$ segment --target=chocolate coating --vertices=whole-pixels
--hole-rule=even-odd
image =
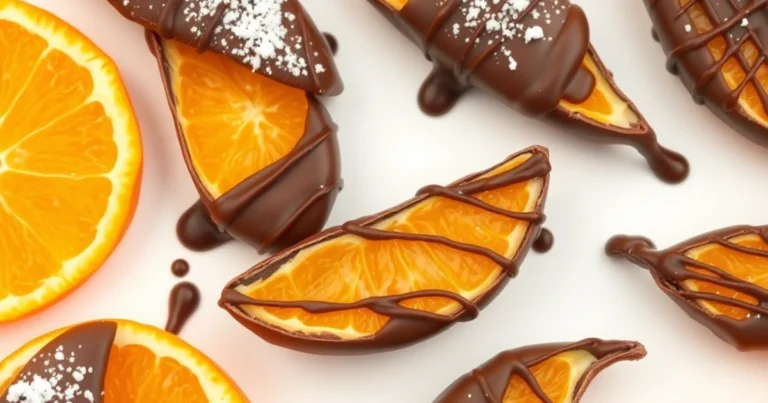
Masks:
[[[768,130],[748,116],[737,102],[747,83],[753,84],[764,108],[768,108],[768,96],[756,76],[757,70],[738,49],[747,40],[751,40],[757,49],[759,62],[755,66],[764,65],[768,52],[765,46],[768,41],[768,23],[767,2],[763,0],[754,1],[736,0],[692,0],[683,7],[678,0],[644,0],[654,27],[653,34],[668,57],[667,69],[674,74],[679,74],[680,78],[697,103],[706,105],[713,113],[730,126],[758,144],[768,147]],[[739,63],[746,75],[744,82],[732,91],[721,74],[722,65],[732,57]],[[701,6],[714,28],[706,33],[698,33],[689,11],[695,5]],[[706,46],[710,41],[721,35],[727,43],[725,54],[719,61],[714,58]],[[749,21],[747,26],[741,26],[745,18]]]
[[[551,403],[529,368],[559,354],[570,351],[586,350],[598,359],[586,372],[578,382],[574,390],[572,403],[578,403],[592,379],[601,371],[616,362],[626,360],[638,360],[646,356],[646,351],[641,343],[626,341],[605,341],[597,339],[588,339],[574,343],[555,343],[529,346],[502,352],[479,367],[456,380],[433,403],[501,403],[511,379],[514,375],[520,376],[543,403]]]
[[[199,306],[201,298],[199,289],[194,284],[187,282],[183,282],[176,285],[171,291],[169,298],[168,318],[165,327],[165,331],[178,335],[181,331],[188,320],[197,310]]]
[[[532,246],[534,250],[539,253],[545,253],[549,251],[553,247],[554,243],[554,237],[551,231],[545,228],[542,228]]]
[[[423,188],[415,198],[383,212],[328,229],[262,262],[229,283],[223,291],[220,305],[242,324],[268,342],[293,349],[318,354],[365,354],[405,347],[432,336],[446,329],[455,322],[473,320],[480,310],[494,299],[512,277],[516,276],[520,262],[524,259],[545,217],[542,213],[548,187],[550,167],[546,148],[533,147],[509,157],[503,162],[487,170],[470,175],[446,187],[434,185]],[[470,301],[457,294],[440,290],[420,291],[399,295],[369,298],[352,303],[331,303],[315,301],[278,301],[258,300],[245,296],[234,289],[238,286],[250,284],[271,276],[303,249],[350,233],[371,240],[384,240],[395,239],[435,243],[466,252],[481,255],[501,266],[501,273],[489,290],[474,301]],[[514,257],[509,260],[488,249],[435,236],[384,231],[371,228],[372,224],[409,208],[431,196],[445,197],[512,218],[531,223]],[[243,305],[300,308],[312,313],[323,313],[349,309],[366,308],[390,318],[383,328],[371,336],[355,339],[341,340],[332,335],[316,336],[288,332],[251,316],[240,307]],[[496,208],[468,195],[541,177],[544,181],[535,212],[517,213]],[[408,298],[438,296],[452,299],[463,306],[457,313],[447,316],[403,307],[398,303]],[[504,173],[478,180],[473,180],[518,156],[529,153],[533,155],[522,164]]]
[[[107,321],[99,321],[82,324],[68,329],[53,339],[39,350],[37,354],[25,365],[10,384],[15,384],[20,381],[31,382],[36,375],[46,380],[61,374],[62,378],[59,382],[60,392],[65,391],[69,385],[76,385],[80,393],[76,393],[70,398],[65,399],[62,392],[57,401],[65,401],[73,403],[100,403],[104,401],[103,391],[109,356],[117,330],[117,323]],[[64,368],[69,367],[74,369],[81,367],[93,369],[83,374],[82,380],[77,381],[70,372],[60,369],[59,364]],[[10,388],[0,396],[0,401],[7,402]],[[90,399],[86,397],[84,391],[88,391],[92,394]],[[57,353],[61,354],[60,359],[56,357]]]
[[[183,155],[200,197],[200,202],[205,211],[195,206],[183,216],[177,227],[177,232],[184,243],[196,250],[204,250],[227,241],[227,237],[215,234],[224,232],[255,247],[261,253],[282,249],[320,231],[325,224],[336,197],[342,186],[339,150],[336,135],[337,126],[333,123],[327,111],[315,97],[308,94],[309,108],[304,134],[291,152],[278,161],[249,177],[217,199],[212,198],[195,172],[178,117],[168,63],[164,55],[161,38],[152,34],[148,39],[158,60],[170,107],[176,122],[177,132]]]
[[[690,250],[703,245],[716,244],[750,255],[768,259],[768,252],[744,247],[728,241],[733,237],[749,234],[757,234],[768,242],[768,227],[737,226],[723,229],[699,236],[663,250],[657,250],[651,241],[643,237],[618,235],[612,238],[606,245],[605,253],[611,256],[620,256],[650,271],[657,285],[690,317],[707,327],[721,339],[743,351],[768,349],[768,290],[729,274],[721,269],[695,260],[685,255]],[[760,305],[752,305],[741,301],[710,293],[696,292],[683,287],[680,283],[690,279],[699,280],[729,288],[756,299]],[[745,320],[738,320],[722,315],[715,315],[697,305],[697,300],[717,302],[745,309],[753,313]],[[719,277],[707,276],[690,270],[688,266],[709,271]]]
[[[197,48],[199,52],[210,51],[221,54],[252,67],[247,58],[253,57],[252,52],[232,52],[236,49],[244,49],[247,40],[237,35],[228,25],[223,22],[230,6],[222,1],[211,15],[204,15],[189,13],[184,11],[200,9],[198,0],[108,0],[110,4],[128,19],[137,23],[167,39],[172,39]],[[323,36],[298,0],[285,0],[281,6],[283,13],[282,25],[286,30],[286,42],[297,57],[306,60],[307,74],[294,75],[277,65],[276,59],[264,59],[255,71],[287,85],[320,95],[339,95],[343,90],[343,85],[335,64],[332,51]],[[250,2],[238,2],[241,11]],[[322,70],[316,69],[317,64],[323,66]],[[295,16],[293,20],[287,16]]]
[[[190,268],[189,264],[186,260],[182,259],[177,259],[172,263],[171,270],[174,276],[181,278],[186,276],[189,272]]]
[[[508,105],[530,117],[543,118],[554,124],[563,124],[569,133],[578,133],[594,141],[625,144],[635,147],[647,160],[655,174],[664,181],[676,183],[686,178],[689,170],[688,163],[681,155],[659,146],[654,132],[636,108],[616,86],[610,74],[589,43],[589,26],[582,9],[565,0],[533,0],[525,10],[518,13],[517,22],[542,28],[546,38],[528,43],[520,38],[509,40],[497,33],[488,31],[484,22],[471,32],[455,33],[453,26],[464,27],[470,3],[459,0],[410,0],[399,12],[382,0],[368,0],[404,34],[424,51],[425,55],[435,66],[419,91],[419,104],[425,113],[435,116],[445,114],[471,86],[495,95]],[[640,119],[640,123],[629,129],[603,124],[579,114],[573,114],[559,104],[562,99],[578,104],[588,99],[596,83],[596,77],[582,63],[586,55],[590,55],[607,81]],[[536,19],[534,11],[539,5],[548,5],[558,9],[560,14],[552,13],[550,24],[543,23],[544,18]],[[509,0],[502,0],[492,6],[495,12],[509,5]],[[513,55],[516,62],[516,69],[510,69],[507,55]]]

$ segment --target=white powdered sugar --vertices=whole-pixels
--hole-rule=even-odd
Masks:
[[[72,401],[76,397],[82,396],[93,403],[94,397],[93,391],[81,389],[80,383],[94,371],[92,367],[79,366],[75,367],[58,364],[57,361],[65,361],[66,353],[64,346],[58,346],[53,355],[54,361],[50,360],[51,353],[41,353],[32,358],[31,362],[43,362],[45,369],[40,373],[34,373],[29,372],[20,374],[18,381],[9,386],[7,393],[6,403],[47,403]],[[75,351],[70,351],[67,362],[72,363],[77,361]]]

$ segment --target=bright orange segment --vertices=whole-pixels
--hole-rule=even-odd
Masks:
[[[561,353],[530,368],[532,374],[543,391],[553,403],[571,403],[575,387],[591,364],[595,362],[596,358],[586,351],[579,350]],[[502,403],[540,403],[541,401],[525,381],[517,375],[512,377],[503,397]]]
[[[138,193],[142,157],[138,126],[117,69],[109,58],[78,31],[47,12],[17,0],[0,0],[0,124],[0,323],[18,319],[51,304],[75,288],[100,267],[120,240],[131,219]]]
[[[374,296],[398,295],[419,290],[445,290],[473,299],[488,289],[501,274],[501,268],[487,258],[431,243],[398,240],[384,241],[369,241],[349,234],[308,248],[266,280],[237,290],[259,299],[288,301],[303,300],[338,302],[352,302]],[[530,224],[491,213],[481,209],[441,197],[432,197],[391,218],[377,223],[376,228],[390,231],[443,236],[454,240],[487,248],[507,257],[514,256]],[[366,309],[351,310],[312,315],[298,308],[275,308],[243,307],[253,315],[288,327],[295,326],[310,333],[320,329],[338,334],[343,338],[376,333],[389,319]],[[530,181],[472,195],[485,202],[508,211],[527,212],[537,210],[544,179],[538,178]],[[460,308],[458,303],[443,297],[424,297],[402,301],[402,306],[449,315]],[[493,175],[511,169],[527,160],[532,154],[526,154],[512,160],[485,176]]]
[[[749,82],[739,97],[739,103],[749,115],[762,125],[768,127],[768,114],[759,96],[758,91],[754,84]],[[720,70],[730,90],[736,90],[746,77],[746,72],[736,57],[730,57]],[[710,32],[714,27],[708,16],[700,4],[695,4],[689,10],[689,15],[698,33]],[[722,59],[728,47],[724,37],[718,36],[708,43],[707,47],[715,60]],[[746,70],[752,67],[759,57],[760,52],[751,39],[742,45],[741,51],[747,61],[749,66]],[[756,75],[763,90],[768,90],[768,67],[765,63],[758,68]],[[680,0],[680,5],[684,6],[694,0]]]
[[[115,320],[118,324],[118,330],[109,359],[105,379],[104,403],[164,402],[162,403],[243,403],[248,401],[234,382],[207,357],[174,335],[153,327],[127,321]],[[49,342],[67,329],[62,329],[33,340],[0,363],[0,396],[2,396],[21,368]]]
[[[715,244],[689,251],[687,255],[699,261],[718,268],[740,279],[757,285],[768,290],[768,259],[763,258],[741,252]],[[748,303],[756,306],[758,301],[754,298],[731,289],[707,282],[695,280],[685,280],[684,285],[691,290],[714,294]],[[752,315],[748,310],[717,302],[698,301],[699,305],[713,313],[727,316],[739,320],[744,320]],[[739,245],[755,249],[768,251],[768,245],[758,236],[745,236],[730,240]],[[716,276],[711,272],[689,266],[688,269],[707,275]]]
[[[250,176],[282,158],[292,150],[304,133],[309,104],[306,93],[302,90],[290,87],[253,72],[248,68],[224,56],[210,52],[200,55],[193,48],[171,41],[163,41],[164,53],[169,65],[173,91],[177,105],[177,113],[196,174],[213,197],[217,198]]]
[[[384,1],[396,10],[400,10],[407,4],[409,0],[382,0]]]

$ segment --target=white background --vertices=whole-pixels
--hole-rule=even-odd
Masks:
[[[123,74],[141,124],[145,155],[144,181],[137,214],[124,241],[104,267],[81,290],[49,310],[23,321],[0,327],[0,357],[5,356],[34,336],[74,322],[105,317],[128,318],[160,326],[165,323],[168,292],[176,281],[169,269],[174,258],[186,258],[192,265],[189,279],[202,287],[202,307],[181,335],[224,367],[254,402],[379,403],[431,401],[455,378],[504,349],[549,341],[570,341],[588,337],[635,339],[645,343],[650,355],[640,362],[614,365],[599,376],[584,397],[584,403],[715,402],[766,402],[768,353],[739,353],[686,316],[654,286],[649,275],[636,267],[604,258],[603,245],[610,236],[621,232],[647,235],[664,247],[705,231],[736,224],[765,224],[768,153],[732,131],[702,107],[695,105],[676,77],[665,72],[663,52],[650,36],[650,23],[641,1],[579,0],[591,21],[592,40],[622,87],[633,98],[656,129],[663,144],[688,156],[693,170],[685,184],[669,187],[654,177],[638,154],[628,147],[596,145],[523,117],[482,94],[470,93],[449,115],[435,120],[419,113],[415,95],[431,65],[364,0],[303,0],[319,27],[336,35],[341,45],[337,61],[347,88],[343,95],[325,102],[339,126],[345,184],[328,225],[379,211],[411,197],[420,186],[433,183],[443,184],[496,163],[509,154],[535,143],[550,147],[553,170],[546,212],[556,239],[554,250],[544,255],[529,254],[520,274],[474,322],[459,324],[439,336],[408,349],[366,357],[326,357],[307,355],[269,345],[237,324],[215,304],[223,284],[263,258],[248,247],[234,243],[211,253],[188,253],[173,235],[176,219],[197,196],[182,161],[154,59],[147,50],[140,27],[123,19],[103,0],[33,0],[79,28],[115,59]]]

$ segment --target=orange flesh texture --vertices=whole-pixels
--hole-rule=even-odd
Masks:
[[[746,77],[746,72],[755,64],[761,52],[750,38],[742,45],[740,50],[750,66],[744,69],[736,57],[729,58],[721,68],[722,75],[729,89],[734,90],[741,84]],[[739,97],[739,104],[749,117],[764,127],[768,127],[768,114],[758,94],[758,90],[751,81],[746,86]],[[696,4],[689,9],[688,14],[692,21],[694,26],[698,33],[705,33],[711,31],[714,27],[707,14],[700,4]],[[708,42],[707,47],[713,57],[717,61],[721,60],[726,52],[728,45],[726,39],[721,35]],[[768,90],[768,68],[764,62],[758,69],[756,75],[758,81],[763,90]],[[680,5],[684,6],[694,0],[680,0]]]
[[[169,66],[170,81],[176,104],[177,115],[194,170],[207,191],[213,198],[217,198],[247,178],[287,155],[296,145],[304,133],[309,105],[306,93],[302,90],[290,87],[253,72],[243,65],[224,56],[212,53],[198,54],[194,48],[172,41],[163,41],[164,54]]]
[[[587,351],[578,350],[561,353],[529,368],[543,392],[554,403],[572,403],[576,385],[584,374],[597,359]],[[502,403],[540,403],[541,401],[525,381],[515,374],[510,381],[503,397]]]
[[[709,244],[689,251],[686,255],[701,262],[720,269],[742,280],[759,286],[768,290],[768,259],[744,253],[716,244]],[[759,302],[753,297],[719,285],[699,280],[687,280],[682,283],[684,287],[691,290],[713,294],[741,301],[756,306]],[[743,320],[751,317],[752,313],[745,309],[718,302],[697,300],[698,305],[712,314],[724,315],[737,320]],[[759,250],[768,251],[768,245],[758,235],[746,235],[730,239],[730,241],[742,246]],[[714,277],[717,277],[713,272],[687,265],[689,270]]]
[[[117,335],[111,351],[105,376],[104,403],[164,402],[172,403],[247,402],[238,387],[207,358],[169,333],[132,322],[118,321],[119,326]],[[65,330],[59,330],[32,341],[4,361],[0,363],[0,396],[4,393],[26,363],[30,359],[46,344]]]
[[[257,299],[286,301],[321,301],[347,303],[361,300],[368,297],[397,295],[422,290],[444,290],[459,294],[471,300],[481,295],[493,285],[501,274],[501,268],[487,258],[433,243],[400,240],[372,241],[351,235],[345,235],[308,247],[268,278],[237,289]],[[453,240],[487,248],[509,258],[514,257],[530,223],[490,213],[484,210],[442,197],[432,197],[404,211],[375,223],[375,228],[389,231],[443,236]],[[354,338],[374,334],[390,319],[366,309],[346,310],[321,314],[311,314],[299,308],[267,308],[247,306],[245,310],[253,316],[283,328],[308,333],[330,332],[344,338]],[[508,211],[529,212],[537,209],[544,182],[541,177],[528,181],[472,195],[485,202]],[[457,312],[461,306],[451,299],[442,297],[423,297],[405,300],[401,303],[404,307],[447,315]],[[522,154],[481,177],[488,177],[512,169],[530,158],[532,154]]]
[[[128,99],[116,70],[106,56],[72,28],[48,13],[20,2],[2,2],[0,9],[4,14],[0,22],[0,115],[0,321],[17,319],[48,304],[70,290],[96,269],[114,247],[130,219],[133,206],[128,205],[135,196],[141,157],[138,132]],[[92,60],[86,67],[71,57],[75,52],[78,58],[88,57]],[[118,153],[116,137],[120,137],[122,151]],[[41,35],[29,29],[30,25],[40,30]],[[51,43],[46,39],[49,35],[59,42]],[[120,181],[127,189],[114,187]],[[30,301],[22,298],[37,293]]]

